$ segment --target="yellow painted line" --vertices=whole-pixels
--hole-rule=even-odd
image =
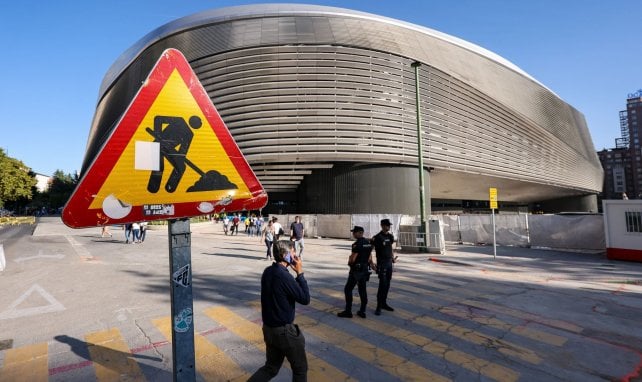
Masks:
[[[215,307],[206,309],[204,313],[214,320],[224,326],[233,333],[265,352],[265,346],[261,326],[239,315],[224,307]],[[333,382],[354,380],[350,376],[323,360],[315,356],[309,352],[306,352],[308,363],[308,379],[311,381],[328,381]],[[260,301],[251,302],[252,306],[260,310]]]
[[[405,290],[415,293],[434,296],[444,300],[454,302],[504,314],[530,321],[538,322],[542,324],[577,333],[581,333],[583,328],[574,324],[553,319],[550,319],[526,312],[510,308],[490,302],[470,300],[473,297],[478,297],[489,298],[498,296],[486,295],[478,291],[454,290],[460,288],[455,288],[438,292],[430,291],[420,288],[400,283],[393,284],[394,288]],[[485,286],[480,286],[480,289],[489,290],[494,290],[497,288]],[[458,294],[463,296],[451,296],[450,293]]]
[[[8,350],[5,351],[4,367],[0,371],[0,381],[6,381],[19,382],[44,381],[48,381],[48,348],[47,343],[41,343]]]
[[[133,381],[144,381],[146,380],[137,363],[134,359],[130,358],[130,350],[116,327],[111,329],[88,334],[85,337],[90,355],[95,367],[97,381],[118,381],[122,380]]]
[[[393,325],[388,324],[379,320],[359,319],[355,319],[354,322],[376,332],[381,333],[413,345],[419,346],[425,351],[438,357],[442,357],[449,362],[498,381],[515,381],[519,379],[520,374],[506,367],[494,363],[454,349],[447,345]],[[314,298],[311,306],[318,310],[333,314],[337,308]],[[322,293],[338,299],[344,299],[344,295],[340,292],[323,288],[319,290]]]
[[[550,319],[526,312],[495,304],[471,300],[466,300],[461,302],[462,304],[472,306],[491,311],[494,311],[503,314],[509,315],[526,320],[535,322],[565,330],[580,334],[583,330],[583,328],[574,324],[553,319]]]
[[[412,282],[423,285],[429,286],[440,290],[444,290],[448,289],[449,290],[455,288],[465,288],[470,282],[455,281],[454,280],[448,282],[452,283],[459,285],[455,287],[449,284],[442,284],[437,281],[433,281],[425,279],[420,279],[420,280],[412,278],[405,276],[398,276],[394,274],[393,275],[394,280]],[[467,288],[470,289],[470,287]]]
[[[323,324],[308,316],[304,315],[298,315],[297,322],[301,325],[309,332],[320,339],[329,343],[366,362],[406,381],[449,381],[451,380],[433,372],[402,357],[353,336],[343,331],[338,330],[328,325]]]
[[[395,309],[394,315],[420,325],[428,327],[434,330],[440,331],[461,339],[483,347],[495,349],[501,353],[509,356],[518,358],[533,364],[539,364],[542,360],[536,353],[531,350],[501,339],[474,331],[468,328],[455,325],[449,322],[425,316],[419,316],[413,313],[400,309]]]
[[[522,359],[530,363],[537,364],[541,363],[541,358],[536,354],[530,350],[495,337],[482,334],[471,330],[471,329],[459,326],[446,321],[440,320],[425,316],[421,316],[399,309],[395,309],[395,315],[414,322],[423,326],[427,326],[434,330],[441,331],[474,344],[494,348],[498,351],[504,354]],[[404,285],[398,285],[399,287],[417,289],[421,289],[410,286]]]
[[[567,342],[567,338],[527,327],[510,324],[495,318],[487,317],[482,317],[476,316],[453,307],[444,307],[440,304],[426,300],[420,300],[400,293],[390,292],[389,296],[395,300],[403,300],[424,308],[437,310],[445,314],[477,322],[487,326],[493,327],[503,331],[508,331],[518,335],[544,343],[556,346],[562,346]],[[462,302],[455,297],[445,296],[443,299]],[[402,289],[406,286],[401,286]],[[448,294],[448,291],[443,292]],[[441,294],[439,297],[442,298]]]
[[[207,381],[246,381],[251,375],[244,370],[221,349],[209,341],[202,335],[195,333],[194,338],[196,371],[200,375]],[[164,336],[168,341],[172,342],[172,334],[171,319],[169,316],[152,320],[153,324]]]
[[[567,342],[567,338],[553,334],[544,332],[539,330],[517,325],[512,325],[498,319],[491,317],[483,317],[473,316],[469,313],[453,307],[443,307],[438,310],[442,313],[457,317],[474,321],[490,327],[509,332],[544,343],[559,347],[563,345]],[[413,303],[417,303],[415,300]]]

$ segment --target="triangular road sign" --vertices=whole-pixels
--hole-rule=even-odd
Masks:
[[[268,202],[266,193],[242,154],[200,82],[182,53],[174,49],[168,49],[163,53],[120,120],[82,178],[63,211],[63,221],[69,226],[75,228],[141,221],[179,218],[226,211],[254,210],[262,208]]]

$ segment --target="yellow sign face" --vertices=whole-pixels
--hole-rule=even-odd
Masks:
[[[68,226],[76,228],[110,224],[119,224],[139,221],[181,218],[224,211],[249,211],[262,208],[267,203],[267,195],[211,101],[206,91],[183,55],[175,49],[167,49],[161,56],[83,176],[63,211],[63,220]]]
[[[498,209],[497,189],[495,188],[489,188],[489,192],[490,208],[493,209]]]
[[[169,203],[192,202],[207,200],[219,200],[231,194],[239,193],[248,193],[248,189],[217,138],[207,120],[178,72],[174,70],[114,167],[89,208],[100,208],[102,201],[111,194],[118,195],[118,199],[133,205],[156,203],[160,204]],[[230,183],[237,186],[229,189],[212,191],[196,191],[190,190],[209,169],[216,169],[222,175],[226,176]],[[165,139],[173,140],[173,152],[184,151],[186,162],[176,170],[170,155],[163,155],[158,133],[163,134]],[[157,177],[156,186],[150,188],[151,177],[150,169],[163,169]],[[144,161],[151,156],[164,162]],[[193,127],[188,121],[195,121]]]

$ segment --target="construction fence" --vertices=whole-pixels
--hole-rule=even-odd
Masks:
[[[524,214],[495,214],[495,226],[497,245],[580,251],[605,251],[605,238],[603,216],[599,214],[542,215]],[[391,220],[393,234],[399,238],[417,230],[406,227],[419,225],[419,216],[393,214],[367,214],[323,215],[309,214],[301,215],[306,237],[352,238],[350,230],[356,225],[364,227],[364,237],[371,237],[380,231],[380,219],[387,218]],[[453,243],[484,245],[493,245],[492,215],[472,214],[449,215],[432,215],[430,220],[439,220],[445,241]],[[270,215],[277,217],[287,233],[296,215]]]

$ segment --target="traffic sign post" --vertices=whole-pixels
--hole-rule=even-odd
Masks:
[[[492,219],[493,241],[493,251],[494,259],[496,259],[496,238],[495,215],[495,211],[498,207],[497,198],[497,189],[495,188],[489,188],[489,202],[492,213]]]
[[[191,236],[189,222],[189,218],[175,220],[170,220],[168,225],[169,241],[169,253],[171,300],[172,338],[172,346],[174,377],[174,381],[195,381],[195,358],[193,312],[192,278],[191,265]]]
[[[64,209],[62,217],[64,223],[70,227],[77,228],[160,220],[168,220],[172,339],[174,381],[195,381],[194,322],[192,286],[191,241],[188,217],[227,211],[259,210],[267,204],[267,194],[251,169],[199,80],[182,53],[173,48],[163,52],[131,103],[86,171]]]

